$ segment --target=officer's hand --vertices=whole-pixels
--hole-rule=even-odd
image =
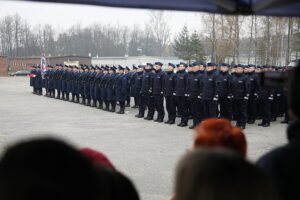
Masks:
[[[229,95],[228,94],[227,98],[230,99],[233,97]]]
[[[267,99],[272,100],[273,100],[273,97],[271,96]]]
[[[173,96],[176,96],[176,93],[174,91]]]
[[[198,99],[202,99],[202,97],[201,96],[197,96]]]
[[[248,100],[249,98],[250,97],[246,96],[245,95],[244,100]]]
[[[282,96],[280,95],[282,94],[277,94],[278,97]]]
[[[258,97],[258,94],[256,93],[254,93],[254,96]]]
[[[190,94],[185,94],[184,96],[188,97],[189,95]]]
[[[219,98],[215,97],[214,96],[213,101],[218,101],[218,99]]]
[[[164,94],[163,90],[162,92],[161,90],[161,94]]]
[[[149,89],[149,92],[152,93],[152,91],[153,90]]]

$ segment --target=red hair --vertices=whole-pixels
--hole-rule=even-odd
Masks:
[[[247,146],[246,139],[244,134],[240,128],[232,126],[230,121],[226,119],[218,119],[213,118],[205,120],[201,123],[195,128],[196,134],[194,142],[194,148],[201,147],[224,147],[232,149],[240,153],[245,157],[246,156]]]
[[[79,150],[81,151],[80,152],[88,158],[91,162],[95,164],[100,165],[106,166],[112,169],[115,169],[114,165],[111,162],[103,153],[97,151],[90,148],[83,148]]]

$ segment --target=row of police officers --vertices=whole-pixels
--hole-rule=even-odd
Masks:
[[[163,122],[167,113],[166,124],[174,124],[176,117],[181,118],[178,126],[183,127],[188,126],[188,120],[192,118],[192,124],[189,128],[193,128],[204,119],[214,117],[226,118],[230,120],[236,120],[236,126],[244,129],[247,123],[252,125],[258,119],[263,120],[258,125],[264,127],[270,126],[270,121],[276,121],[277,117],[285,115],[284,123],[288,122],[286,92],[281,88],[264,88],[259,83],[259,76],[261,72],[284,71],[285,67],[244,65],[240,64],[230,67],[227,63],[222,63],[218,71],[216,63],[206,63],[196,62],[191,65],[182,62],[176,65],[168,63],[167,70],[163,71],[161,61],[144,65],[134,66],[131,71],[128,67],[91,66],[83,65],[79,67],[59,64],[55,66],[48,66],[48,69],[43,75],[39,66],[33,66],[30,77],[30,84],[33,88],[34,93],[42,95],[42,87],[47,91],[45,96],[95,107],[111,112],[116,112],[117,103],[119,107],[118,114],[125,114],[125,107],[129,107],[131,98],[135,101],[132,108],[138,108],[137,118],[142,118],[160,123]],[[158,116],[153,119],[156,111]]]

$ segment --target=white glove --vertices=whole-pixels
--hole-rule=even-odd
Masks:
[[[247,100],[249,99],[248,96],[245,96],[244,99]]]
[[[282,94],[277,94],[278,97],[282,96],[280,95]]]
[[[214,101],[218,101],[218,98],[214,97],[213,100]]]
[[[273,97],[271,96],[267,99],[272,100],[273,100]]]
[[[197,96],[198,99],[202,99],[202,97],[201,96]]]
[[[190,94],[185,94],[186,97],[190,96],[188,95]]]
[[[229,96],[226,97],[229,99],[231,99],[233,97],[229,95]]]
[[[161,91],[161,94],[163,94],[163,91]]]
[[[176,93],[174,91],[173,96],[176,96]]]

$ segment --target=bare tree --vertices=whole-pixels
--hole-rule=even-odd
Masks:
[[[150,22],[149,24],[154,35],[158,43],[159,47],[159,52],[160,56],[163,56],[163,54],[165,51],[165,50],[169,44],[170,36],[170,28],[169,28],[165,11],[151,11],[149,14],[150,18]]]

